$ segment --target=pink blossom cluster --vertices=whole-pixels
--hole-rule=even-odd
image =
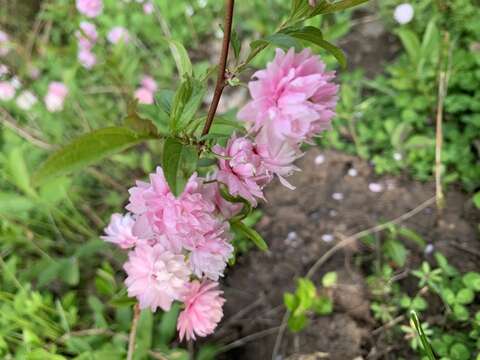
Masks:
[[[82,14],[89,18],[94,18],[101,14],[103,10],[103,1],[101,0],[76,0],[76,6],[78,11]]]
[[[251,126],[247,136],[239,137],[234,134],[224,147],[216,145],[211,149],[218,159],[217,165],[218,169],[207,181],[193,173],[179,197],[173,194],[160,167],[150,177],[148,182],[139,181],[129,190],[130,196],[126,215],[114,214],[105,232],[104,240],[117,244],[120,248],[129,250],[128,260],[124,266],[127,276],[125,281],[129,296],[136,297],[141,308],[169,310],[173,301],[180,301],[184,307],[179,316],[177,328],[181,339],[211,334],[222,317],[224,300],[218,286],[218,280],[223,274],[234,249],[230,243],[229,220],[241,212],[244,204],[230,202],[231,197],[242,198],[253,206],[257,205],[259,199],[264,199],[263,189],[276,175],[286,187],[294,188],[284,179],[298,168],[293,163],[301,154],[300,147],[302,142],[309,141],[320,132],[328,128],[333,115],[336,102],[337,85],[333,83],[334,73],[325,71],[325,65],[307,49],[297,55],[292,49],[286,53],[278,49],[276,57],[265,69],[255,73],[249,87],[252,98],[239,113],[239,117]],[[141,89],[153,92],[157,88],[152,78],[144,77]]]
[[[127,29],[121,26],[115,26],[108,32],[107,36],[107,40],[112,44],[119,44],[121,41],[126,44],[130,41],[130,35]]]
[[[155,173],[150,175],[149,182],[137,181],[136,185],[129,190],[130,196],[126,209],[130,212],[125,215],[113,214],[109,225],[105,230],[106,235],[102,237],[105,241],[114,243],[123,249],[129,249],[128,260],[124,266],[127,276],[125,281],[129,296],[136,297],[142,310],[148,308],[155,312],[158,308],[168,312],[173,301],[180,301],[185,305],[178,322],[180,338],[195,339],[196,335],[205,336],[212,333],[223,314],[222,306],[224,302],[221,291],[217,290],[219,277],[223,276],[227,263],[233,252],[233,248],[230,242],[229,223],[223,214],[234,214],[238,209],[230,209],[227,204],[221,201],[217,183],[207,183],[195,174],[190,178],[182,194],[176,197],[171,191],[161,168],[159,166]]]
[[[287,53],[277,48],[275,59],[263,70],[257,71],[249,85],[250,94],[252,98],[238,113],[238,117],[250,125],[250,133],[248,137],[238,138],[234,136],[230,139],[226,147],[214,146],[213,151],[221,156],[219,160],[219,170],[217,180],[227,186],[230,193],[248,200],[254,207],[259,199],[263,198],[263,188],[276,175],[285,187],[293,189],[292,185],[287,182],[285,178],[298,168],[292,163],[302,155],[300,149],[302,142],[311,142],[314,136],[329,128],[331,120],[335,114],[338,86],[331,81],[335,76],[334,72],[326,72],[324,63],[308,49],[296,54],[292,48]]]
[[[67,97],[69,91],[66,85],[60,82],[51,82],[48,87],[48,90],[44,100],[46,107],[49,112],[59,112],[63,110],[65,98]]]
[[[141,85],[135,92],[135,98],[142,104],[153,104],[155,92],[157,91],[157,84],[155,80],[150,76],[144,75],[141,81]]]
[[[76,36],[78,41],[78,60],[81,65],[86,69],[90,69],[96,64],[97,60],[96,56],[93,52],[92,49],[96,42],[98,38],[98,34],[95,25],[91,23],[83,20],[80,24],[80,29],[76,32]]]

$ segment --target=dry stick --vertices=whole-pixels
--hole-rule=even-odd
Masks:
[[[247,343],[264,337],[276,333],[279,328],[280,327],[275,327],[273,328],[267,329],[244,337],[237,340],[231,343],[226,345],[219,350],[218,353],[224,353],[229,351],[235,348],[240,347]]]
[[[29,142],[38,147],[47,150],[51,150],[54,146],[38,138],[31,134],[31,131],[25,129],[21,127],[15,122],[10,114],[5,110],[0,108],[1,115],[0,122],[6,127],[12,130],[20,136]]]
[[[205,125],[202,131],[202,136],[207,135],[209,132],[215,116],[221,96],[226,85],[225,79],[225,75],[228,56],[232,28],[234,4],[235,0],[226,0],[225,16],[224,21],[224,32],[221,55],[220,56],[218,73],[216,85],[213,98],[208,113]]]
[[[136,335],[137,331],[137,327],[140,315],[140,308],[138,303],[137,302],[134,306],[134,311],[131,329],[129,336],[127,360],[132,360],[133,358],[135,347]]]
[[[436,133],[435,156],[435,174],[436,196],[436,205],[438,210],[442,210],[444,206],[444,196],[442,188],[441,176],[442,168],[442,163],[441,158],[443,139],[443,131],[442,127],[443,119],[443,110],[444,100],[446,96],[447,80],[448,79],[446,71],[445,61],[445,53],[448,49],[449,45],[449,32],[444,33],[442,54],[439,63],[438,86],[437,115],[436,113]]]
[[[330,249],[321,257],[316,261],[306,274],[306,278],[311,278],[319,268],[339,250],[365,236],[382,231],[393,225],[399,224],[414,216],[435,202],[436,197],[432,197],[425,201],[412,210],[390,221],[359,232],[347,237]],[[285,313],[281,323],[272,354],[272,360],[275,360],[279,351],[280,347],[287,324],[289,314],[287,310]]]

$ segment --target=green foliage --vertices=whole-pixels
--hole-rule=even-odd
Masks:
[[[288,324],[289,329],[293,332],[298,332],[302,330],[308,325],[310,312],[319,315],[330,315],[333,311],[333,302],[327,291],[324,293],[318,294],[315,286],[312,281],[306,278],[301,278],[297,280],[297,287],[294,293],[284,292],[284,304],[289,313]],[[324,275],[322,279],[323,286],[326,290],[336,284],[337,276],[336,272],[331,272]]]
[[[435,266],[425,260],[411,271],[407,269],[412,266],[407,263],[399,265],[388,252],[382,252],[381,257],[371,264],[372,274],[367,279],[367,283],[373,296],[371,303],[371,308],[374,318],[385,324],[392,322],[395,324],[400,321],[399,325],[394,325],[388,332],[392,342],[399,341],[402,333],[404,338],[408,340],[412,349],[420,352],[428,359],[469,359],[480,351],[480,344],[477,340],[480,332],[477,316],[480,318],[475,302],[480,294],[478,287],[480,279],[480,272],[469,272],[462,274],[450,264],[445,256],[437,252],[434,254]],[[417,286],[408,288],[408,293],[402,288],[396,278],[400,274],[405,274],[406,280],[400,280],[411,283],[415,282]],[[403,231],[393,230],[386,234],[386,241],[395,241],[395,237],[399,237],[409,232],[402,227]],[[410,258],[409,249],[405,247],[406,259]],[[436,320],[431,322],[430,314],[435,314]]]
[[[480,27],[471,12],[477,6],[473,0],[457,0],[444,3],[446,8],[439,9],[433,1],[424,0],[414,4],[415,16],[412,24],[405,26],[391,25],[404,49],[394,62],[386,66],[384,73],[371,80],[365,80],[361,73],[345,74],[343,78],[335,130],[322,139],[322,143],[344,150],[354,152],[363,157],[372,160],[378,173],[398,173],[406,168],[416,179],[423,180],[431,179],[434,167],[435,149],[435,123],[437,102],[439,58],[443,61],[448,77],[448,87],[443,110],[443,140],[442,156],[443,172],[442,179],[445,184],[460,182],[467,191],[475,191],[480,185],[479,150],[476,144],[480,130],[478,99],[480,95],[478,87],[480,63],[480,52],[471,50],[476,47]],[[380,2],[380,10],[389,20],[397,2],[388,0]],[[450,41],[445,45],[443,29],[448,31]]]

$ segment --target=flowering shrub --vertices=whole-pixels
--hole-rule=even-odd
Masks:
[[[335,110],[337,87],[334,77],[316,53],[323,47],[344,64],[342,51],[326,41],[318,28],[303,25],[310,18],[344,9],[364,1],[320,1],[294,0],[283,22],[274,33],[243,46],[228,17],[219,37],[224,39],[219,65],[210,69],[206,63],[192,64],[185,47],[163,30],[165,36],[140,37],[143,22],[154,22],[160,15],[157,4],[145,0],[141,5],[92,0],[78,0],[71,4],[49,8],[47,13],[54,23],[64,16],[73,18],[65,32],[52,32],[49,47],[39,38],[36,50],[44,63],[20,56],[24,50],[21,44],[12,44],[6,32],[0,32],[0,56],[12,56],[0,69],[0,100],[7,110],[18,116],[20,124],[32,123],[45,130],[40,141],[34,128],[32,137],[40,147],[54,151],[31,179],[17,181],[21,190],[43,205],[43,196],[54,194],[69,181],[65,175],[150,139],[145,152],[161,145],[163,159],[147,180],[126,179],[124,185],[132,185],[125,213],[114,213],[101,238],[125,251],[125,290],[141,309],[169,311],[181,307],[177,327],[180,339],[192,340],[212,334],[222,317],[224,300],[219,280],[235,256],[233,233],[241,233],[264,251],[268,247],[260,235],[247,225],[247,218],[264,198],[264,188],[277,177],[287,188],[294,189],[287,179],[297,168],[294,163],[302,154],[301,147],[329,128]],[[217,107],[224,88],[240,85],[245,72],[264,50],[270,47],[276,48],[276,56],[265,69],[255,73],[248,85],[252,99],[238,112],[238,119],[217,115]],[[71,286],[77,285],[80,277],[77,256],[66,256],[54,271],[62,274],[62,280]],[[138,54],[160,41],[171,51],[174,61],[156,61]],[[108,14],[122,7],[138,7],[144,17],[134,25]],[[218,75],[215,92],[208,110],[204,107],[208,85],[215,71]],[[63,128],[87,132],[58,149],[54,143],[65,142]],[[163,66],[162,73],[172,73],[169,63],[176,66],[178,74],[161,80],[155,66]],[[96,237],[81,223],[75,230]],[[233,1],[226,1],[226,14],[233,14]],[[166,80],[177,87],[176,92],[164,89]],[[83,120],[74,124],[58,120],[72,117]],[[109,274],[109,264],[103,264],[98,274]],[[120,126],[115,118],[121,112],[125,119]],[[98,303],[89,298],[89,306],[98,310]],[[11,163],[17,162],[21,154],[13,153]],[[50,275],[45,274],[40,284],[48,283]],[[12,66],[17,56],[20,66]],[[55,211],[53,202],[47,211]],[[96,326],[102,327],[100,319]]]

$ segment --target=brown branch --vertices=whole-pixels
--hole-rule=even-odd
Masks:
[[[129,338],[128,347],[127,360],[132,360],[133,358],[135,347],[136,336],[138,323],[140,315],[140,308],[138,303],[137,302],[134,306],[134,310],[131,329],[130,331]]]
[[[224,24],[224,34],[221,54],[220,56],[218,73],[216,85],[213,98],[208,113],[205,125],[202,132],[202,136],[208,134],[214,119],[222,93],[226,85],[225,79],[225,75],[228,56],[231,35],[233,18],[234,4],[235,0],[226,0]]]

